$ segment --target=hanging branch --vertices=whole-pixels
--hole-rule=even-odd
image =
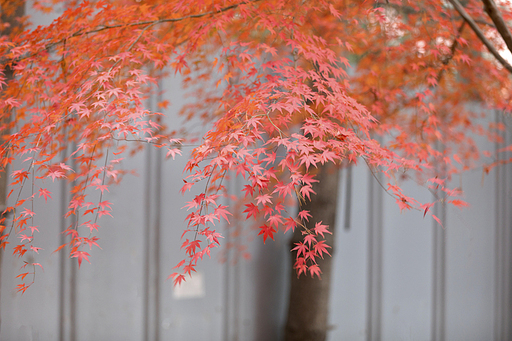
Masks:
[[[489,16],[492,20],[497,30],[505,42],[510,52],[512,52],[512,35],[507,26],[499,10],[493,0],[482,0],[485,10]]]
[[[487,48],[492,55],[512,74],[512,67],[499,53],[489,40],[488,40],[472,18],[468,14],[458,0],[449,0],[456,10],[469,25],[478,37]]]

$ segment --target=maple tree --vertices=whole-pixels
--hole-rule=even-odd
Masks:
[[[459,189],[450,189],[446,184],[452,174],[484,164],[485,173],[498,164],[496,155],[479,150],[473,138],[479,134],[498,141],[504,125],[482,121],[489,109],[509,111],[511,66],[501,53],[512,48],[512,39],[506,23],[512,18],[507,1],[470,0],[461,5],[458,0],[409,2],[396,0],[376,1],[273,0],[233,1],[101,0],[88,2],[62,1],[67,10],[50,25],[4,33],[0,42],[3,70],[0,102],[2,121],[1,165],[4,169],[15,160],[23,160],[20,167],[11,169],[9,220],[2,218],[0,247],[14,242],[14,256],[24,257],[39,250],[33,202],[36,198],[52,199],[45,182],[62,180],[74,182],[67,215],[76,217],[66,232],[69,239],[59,250],[67,247],[71,258],[89,261],[87,249],[99,244],[95,234],[102,216],[112,216],[112,205],[106,198],[109,186],[121,179],[125,171],[118,166],[123,156],[146,143],[165,150],[172,159],[190,144],[190,136],[167,129],[162,119],[167,102],[161,102],[161,112],[151,112],[143,105],[158,77],[178,73],[195,99],[180,111],[185,118],[201,120],[213,126],[191,151],[181,192],[194,191],[196,197],[185,205],[189,212],[183,235],[184,257],[170,276],[177,285],[195,270],[198,262],[221,243],[218,222],[229,220],[233,208],[225,205],[225,178],[232,176],[243,177],[245,184],[240,196],[245,218],[253,222],[265,243],[279,231],[296,231],[302,239],[294,241],[296,274],[321,277],[320,259],[329,254],[329,227],[318,220],[309,226],[310,213],[304,203],[313,199],[322,166],[364,162],[374,172],[382,172],[387,180],[381,184],[403,210],[416,209],[429,216],[433,205],[444,202],[463,207]],[[434,201],[421,203],[404,193],[399,184],[408,177],[438,194]],[[23,293],[30,285],[38,263],[26,262],[18,289]],[[34,1],[34,8],[49,12],[59,1]],[[64,161],[61,153],[72,145],[74,149]],[[298,202],[302,205],[296,215],[292,207]],[[27,197],[21,189],[31,187]],[[9,0],[1,8],[8,9]]]

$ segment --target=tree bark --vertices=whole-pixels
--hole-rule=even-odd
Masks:
[[[323,274],[321,279],[303,275],[298,278],[293,265],[297,251],[293,251],[292,256],[291,284],[287,322],[285,329],[285,341],[322,341],[326,339],[328,330],[328,318],[331,280],[332,258],[328,255],[317,261]],[[312,216],[306,227],[313,228],[316,222],[320,221],[328,226],[333,235],[326,235],[326,241],[331,247],[330,252],[333,256],[334,248],[334,232],[337,207],[338,188],[339,178],[337,165],[327,164],[318,168],[317,178],[319,182],[314,184],[313,189],[317,194],[310,198],[313,199],[300,208],[310,211]],[[292,246],[303,239],[301,228],[296,228],[291,241]]]
[[[508,70],[512,74],[512,66],[501,56],[499,52],[496,48],[486,37],[484,33],[480,29],[475,22],[472,17],[470,17],[458,0],[448,0],[454,7],[461,16],[469,25],[474,32],[481,41],[487,48],[492,55]]]

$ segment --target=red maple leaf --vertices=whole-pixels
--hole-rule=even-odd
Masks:
[[[247,213],[247,219],[251,217],[252,215],[255,219],[259,212],[259,211],[258,207],[252,203],[249,203],[244,205],[248,207],[242,212]]]
[[[258,235],[263,235],[263,240],[265,244],[267,238],[271,238],[273,241],[274,237],[273,239],[274,233],[277,231],[271,226],[269,226],[265,224],[265,225],[260,226],[260,233],[259,231]]]

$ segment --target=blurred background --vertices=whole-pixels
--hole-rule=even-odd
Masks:
[[[214,252],[211,258],[200,263],[200,270],[179,289],[173,289],[172,281],[165,280],[184,255],[180,240],[187,211],[182,208],[187,198],[179,193],[186,156],[166,161],[161,151],[148,148],[123,162],[124,169],[134,169],[138,175],[127,175],[120,185],[112,187],[104,199],[113,202],[113,217],[101,217],[98,235],[101,249],[93,248],[90,253],[91,264],[83,262],[80,270],[66,252],[52,253],[63,241],[61,232],[67,225],[61,217],[67,206],[67,183],[50,184],[53,200],[36,202],[39,245],[43,247],[37,260],[44,266],[44,272],[38,272],[35,284],[23,295],[16,293],[17,276],[23,263],[7,247],[2,258],[0,302],[1,314],[0,340],[281,340],[286,319],[291,268],[289,235],[279,234],[275,241],[264,244],[256,232],[241,226],[218,226],[225,237],[221,242],[232,247]],[[510,165],[501,166],[485,177],[481,171],[473,171],[453,180],[465,193],[464,198],[471,206],[462,210],[452,207],[440,208],[436,215],[443,219],[443,227],[419,211],[401,212],[395,202],[380,186],[365,164],[339,171],[340,181],[330,311],[329,340],[441,340],[435,336],[444,334],[446,340],[507,340],[510,332],[511,239],[510,192],[512,173]],[[424,201],[430,200],[428,192],[411,182],[404,187],[412,196]],[[248,247],[249,260],[244,259],[239,251]],[[241,185],[230,179],[229,188],[234,190]]]
[[[122,168],[136,171],[127,176],[120,185],[111,187],[104,199],[113,203],[113,218],[102,216],[98,233],[100,247],[91,250],[90,264],[84,261],[80,268],[65,252],[51,253],[65,241],[61,232],[71,223],[60,218],[67,209],[69,184],[63,182],[49,183],[53,201],[36,200],[39,245],[43,247],[37,260],[45,269],[37,273],[35,284],[23,295],[15,292],[22,260],[12,257],[12,250],[8,246],[1,257],[0,304],[1,319],[0,341],[44,340],[213,340],[237,341],[254,340],[279,340],[283,338],[289,296],[289,279],[292,274],[289,235],[279,234],[275,240],[264,244],[258,234],[235,220],[230,226],[217,226],[224,236],[222,243],[231,247],[218,250],[200,264],[199,271],[180,288],[173,288],[172,281],[165,279],[184,256],[179,239],[185,227],[186,210],[182,208],[191,195],[180,195],[187,148],[178,160],[164,160],[164,152],[150,147],[123,161]],[[511,288],[511,206],[512,166],[502,165],[486,176],[481,168],[468,172],[453,180],[451,185],[462,189],[470,208],[439,207],[435,213],[443,222],[443,226],[419,211],[401,212],[395,202],[382,188],[366,164],[339,170],[339,191],[331,294],[328,340],[512,340]],[[184,104],[178,81],[169,79],[160,84],[176,109]],[[403,187],[407,194],[424,202],[432,200],[432,194],[410,181]],[[176,124],[177,109],[165,112],[168,126]],[[231,192],[242,187],[236,178],[227,183]],[[155,109],[157,98],[150,98],[148,107]],[[492,118],[501,122],[505,119],[497,112]],[[501,145],[487,145],[488,150],[499,149]],[[512,143],[509,135],[503,145]],[[50,17],[40,17],[42,24]],[[243,258],[246,251],[250,259]]]

